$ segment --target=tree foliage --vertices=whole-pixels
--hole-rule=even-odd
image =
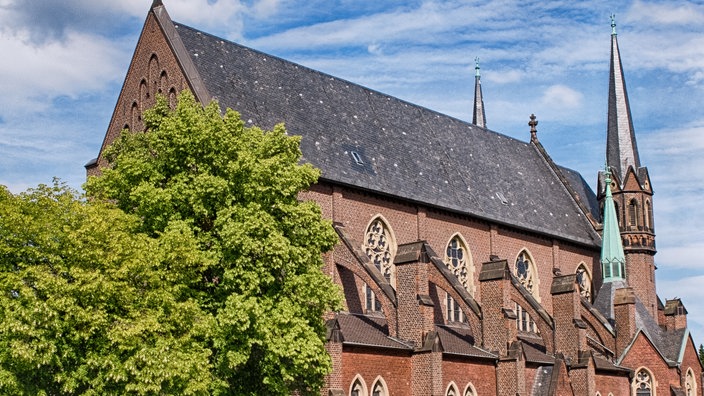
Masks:
[[[143,114],[147,133],[124,133],[105,153],[110,165],[99,177],[91,177],[85,185],[88,196],[98,202],[110,202],[141,220],[135,226],[141,232],[160,241],[165,250],[165,263],[174,263],[175,267],[165,266],[165,277],[173,287],[176,300],[196,303],[208,326],[207,336],[202,345],[209,350],[210,394],[284,394],[313,392],[322,385],[324,375],[330,371],[330,361],[324,347],[324,313],[339,306],[340,294],[329,278],[321,272],[322,253],[330,250],[337,239],[329,221],[323,220],[316,203],[299,201],[298,194],[317,180],[319,172],[308,164],[301,164],[300,138],[288,136],[282,124],[269,131],[245,126],[237,113],[229,109],[222,115],[216,102],[204,108],[186,91],[172,112],[164,98],[158,98],[155,107]]]
[[[212,351],[203,343],[209,336],[214,318],[204,313],[194,300],[179,298],[178,284],[164,281],[170,276],[166,269],[183,267],[183,260],[176,257],[170,245],[187,246],[192,237],[168,231],[158,240],[138,231],[140,224],[138,218],[108,205],[96,202],[89,205],[66,187],[56,184],[51,187],[43,186],[16,196],[0,186],[0,347],[0,393],[20,395],[187,394],[206,394],[209,388],[208,378]]]

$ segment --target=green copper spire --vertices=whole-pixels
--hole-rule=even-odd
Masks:
[[[604,214],[601,259],[603,282],[608,282],[625,279],[625,258],[619,228],[617,215],[611,191],[611,174],[607,165],[604,173],[605,177],[606,193],[604,201]]]
[[[612,35],[617,35],[616,30],[615,14],[611,14],[610,16],[611,22],[612,31]]]

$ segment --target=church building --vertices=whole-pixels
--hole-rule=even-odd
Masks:
[[[530,116],[525,142],[487,129],[478,64],[476,68],[473,122],[469,123],[217,37],[171,20],[161,0],[156,0],[150,8],[98,157],[85,166],[90,176],[107,164],[102,152],[124,129],[143,130],[142,111],[155,103],[155,95],[164,94],[174,103],[177,93],[188,88],[203,105],[213,100],[240,113],[244,122],[267,129],[283,121],[289,134],[302,136],[303,160],[322,170],[321,178],[300,199],[317,201],[325,217],[332,220],[340,242],[325,258],[324,270],[344,292],[344,310],[328,313],[326,347],[334,364],[321,395],[370,396],[600,395],[702,395],[702,368],[687,322],[687,310],[680,299],[662,300],[656,295],[653,190],[648,172],[639,157],[615,29],[612,21],[610,77],[605,169],[592,177],[597,180],[596,194],[581,175],[554,162],[539,141],[535,116]]]

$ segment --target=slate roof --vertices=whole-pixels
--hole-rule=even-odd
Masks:
[[[439,337],[443,349],[443,353],[473,357],[491,359],[498,359],[498,356],[475,346],[474,345],[475,340],[469,328],[458,326],[450,326],[436,325],[436,331]]]
[[[407,344],[388,335],[388,324],[384,318],[365,315],[358,315],[347,313],[338,313],[336,319],[345,345],[356,345],[398,349],[412,350],[412,347]]]
[[[681,358],[680,353],[688,338],[689,332],[686,328],[677,330],[669,331],[661,328],[638,297],[635,297],[635,325],[638,330],[631,342],[632,344],[641,332],[650,340],[667,364],[673,366],[680,362]],[[614,320],[613,302],[616,290],[628,286],[624,281],[605,282],[600,289],[593,307],[602,313],[607,319]],[[619,361],[623,359],[630,349],[630,345],[619,359]]]
[[[342,184],[454,211],[591,246],[599,246],[600,238],[556,175],[533,145],[471,124],[261,52],[219,38],[180,24],[174,25],[207,92],[224,106],[238,110],[246,123],[268,129],[281,122],[285,123],[289,134],[302,136],[301,147],[304,159],[322,170],[321,180]],[[356,152],[363,163],[358,165],[351,153]]]

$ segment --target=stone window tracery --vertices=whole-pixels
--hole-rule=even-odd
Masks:
[[[539,301],[537,272],[532,259],[528,253],[524,250],[518,256],[514,268],[514,274],[520,283],[529,292]]]
[[[579,289],[580,295],[581,297],[585,298],[591,302],[592,298],[592,279],[590,274],[587,270],[583,263],[581,263],[578,268],[576,272],[576,278]]]
[[[473,274],[474,268],[469,250],[460,235],[455,235],[447,245],[446,250],[445,263],[448,269],[452,272],[467,291],[472,295],[474,294]]]
[[[395,286],[395,269],[393,265],[393,257],[396,249],[390,229],[382,219],[377,217],[369,225],[365,234],[363,249],[375,267],[379,270],[389,283]]]
[[[653,379],[649,371],[642,369],[638,371],[633,380],[634,382],[634,390],[636,396],[652,396],[653,384]]]

